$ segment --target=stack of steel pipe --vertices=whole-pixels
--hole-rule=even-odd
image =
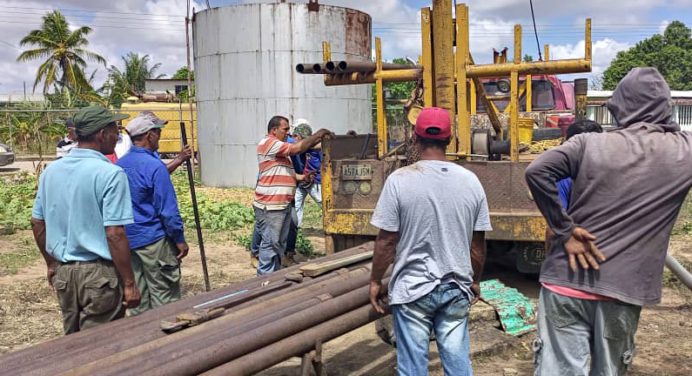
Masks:
[[[373,73],[376,69],[376,63],[371,61],[329,61],[325,63],[301,63],[296,65],[296,72],[304,74],[334,74],[357,73]],[[418,69],[421,67],[417,66],[403,64],[383,63],[382,70]]]
[[[57,339],[0,357],[0,367],[3,375],[22,374],[118,375],[126,374],[192,375],[208,371],[214,373],[245,375],[267,368],[288,358],[306,353],[319,342],[324,342],[376,319],[377,315],[370,310],[368,288],[370,260],[355,256],[373,251],[373,242],[316,260],[322,265],[326,262],[341,263],[353,259],[354,263],[312,278],[300,276],[300,268],[307,264],[302,264],[265,276],[255,278],[220,289],[188,298],[147,312],[139,316],[127,318]],[[161,320],[174,321],[179,314],[200,309],[226,308],[222,316],[166,335],[161,329]]]

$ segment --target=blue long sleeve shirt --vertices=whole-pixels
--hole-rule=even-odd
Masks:
[[[169,174],[165,165],[154,152],[143,148],[133,146],[128,154],[122,157],[117,163],[125,172],[128,178],[131,194],[134,217],[134,224],[126,225],[125,227],[131,250],[140,248],[154,243],[166,236],[176,243],[185,242],[183,222],[178,209],[176,194]]]

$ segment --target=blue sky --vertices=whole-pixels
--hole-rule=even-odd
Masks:
[[[20,51],[19,40],[31,30],[40,25],[42,15],[54,7],[65,11],[69,24],[93,26],[89,48],[104,56],[110,65],[120,65],[120,57],[129,51],[150,55],[152,61],[162,63],[160,73],[173,74],[177,68],[185,65],[185,50],[184,17],[187,0],[0,0],[5,11],[0,17],[0,70],[4,73],[0,79],[0,93],[21,93],[24,80],[31,89],[38,64],[15,62]],[[608,65],[617,52],[631,47],[638,41],[662,31],[668,21],[679,20],[692,27],[692,0],[533,0],[541,45],[548,42],[551,46],[551,58],[569,58],[583,56],[583,24],[586,17],[593,18],[593,77],[597,77]],[[536,44],[532,31],[529,0],[468,0],[471,22],[471,50],[477,62],[490,62],[493,48],[512,47],[512,26],[517,23],[524,25],[523,52],[538,58]],[[374,23],[373,34],[382,37],[385,59],[407,56],[415,58],[420,54],[419,21],[419,9],[433,2],[424,0],[319,0],[321,4],[336,5],[359,9],[371,15]],[[212,7],[248,2],[274,2],[278,0],[209,0]],[[97,82],[103,82],[106,72],[105,67],[91,64],[87,71],[97,70]],[[197,10],[205,8],[205,0],[192,0]]]

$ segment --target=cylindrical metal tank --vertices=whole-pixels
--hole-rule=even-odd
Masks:
[[[280,3],[247,4],[208,9],[195,13],[193,24],[195,79],[198,117],[198,142],[201,155],[201,175],[203,184],[213,186],[255,186],[258,170],[256,148],[259,141],[267,132],[267,124],[272,115],[281,115],[293,120],[304,118],[309,120],[314,130],[325,127],[340,135],[349,130],[366,133],[372,129],[370,85],[325,87],[322,75],[301,75],[294,71],[297,63],[322,61],[322,41],[330,41],[333,60],[371,60],[371,16],[357,10],[319,4],[318,11],[306,4]]]

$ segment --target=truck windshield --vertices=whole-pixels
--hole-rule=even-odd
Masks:
[[[547,80],[532,80],[532,111],[543,111],[555,109],[555,100],[551,83]],[[506,96],[506,99],[500,99],[493,101],[500,112],[503,112],[509,103],[509,93],[504,93],[499,90],[497,81],[484,82],[484,87],[488,95],[497,97]],[[520,99],[520,111],[526,111],[526,98],[523,94]],[[486,112],[486,108],[480,100],[477,100],[477,113]],[[523,85],[524,81],[520,79],[519,86]]]

